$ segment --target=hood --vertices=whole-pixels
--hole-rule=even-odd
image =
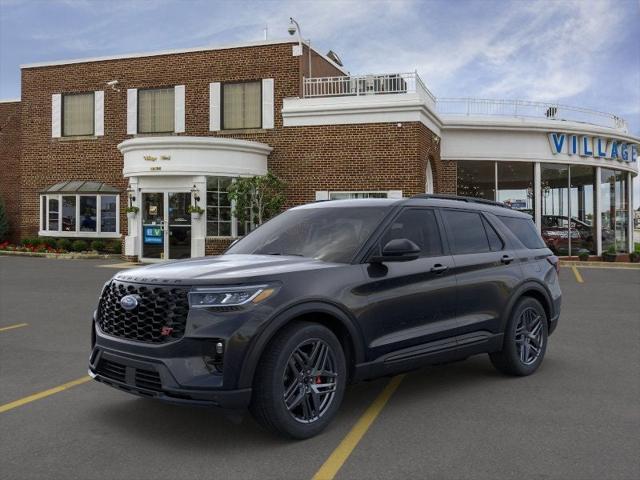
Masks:
[[[118,280],[134,282],[168,284],[187,284],[234,283],[257,280],[267,277],[274,278],[281,274],[339,267],[341,264],[325,262],[305,257],[265,255],[226,254],[221,256],[213,257],[206,257],[162,263],[119,272],[114,278]]]

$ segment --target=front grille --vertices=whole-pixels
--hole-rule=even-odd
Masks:
[[[114,280],[105,288],[99,303],[97,319],[98,325],[103,332],[109,335],[147,343],[163,343],[181,338],[184,334],[189,307],[188,302],[188,289],[177,287],[168,287],[121,282]],[[125,295],[136,295],[140,297],[138,306],[132,310],[126,310],[121,306],[120,301]]]
[[[136,386],[147,389],[152,390],[160,391],[162,388],[162,386],[159,373],[154,371],[140,369],[136,369],[135,374],[135,382]]]
[[[118,363],[109,361],[110,360],[101,359],[96,369],[97,373],[113,380],[119,381],[124,383],[126,379],[126,367]]]

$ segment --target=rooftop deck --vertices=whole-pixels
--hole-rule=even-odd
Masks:
[[[352,97],[376,95],[395,95],[416,94],[423,98],[429,107],[436,111],[439,115],[472,116],[497,116],[519,118],[532,118],[583,123],[628,132],[627,122],[622,118],[613,114],[590,109],[565,105],[553,102],[538,102],[523,100],[504,100],[469,98],[436,98],[429,90],[416,72],[404,73],[380,74],[345,76],[304,78],[303,98],[334,97]]]

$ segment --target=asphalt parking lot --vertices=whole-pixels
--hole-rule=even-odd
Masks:
[[[388,387],[390,378],[349,387],[339,417],[321,436],[302,442],[283,441],[263,431],[248,414],[229,416],[219,410],[171,406],[131,396],[86,379],[90,318],[100,287],[118,269],[103,267],[108,261],[0,257],[0,479],[178,479],[182,478],[249,479],[311,479],[319,471],[330,472],[339,455],[347,458],[334,478],[537,479],[640,479],[640,270],[580,268],[577,275],[570,267],[560,270],[565,302],[559,328],[551,338],[545,361],[535,376],[513,379],[496,373],[484,355],[462,362],[419,370],[393,380],[394,392]],[[39,398],[39,393],[77,380],[76,384]],[[380,403],[381,392],[391,393],[386,405]],[[358,427],[367,430],[359,440]]]

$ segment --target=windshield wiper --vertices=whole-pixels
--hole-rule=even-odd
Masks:
[[[290,253],[272,252],[267,252],[269,253],[264,253],[264,255],[276,255],[293,256],[304,257],[304,255],[295,253]]]

